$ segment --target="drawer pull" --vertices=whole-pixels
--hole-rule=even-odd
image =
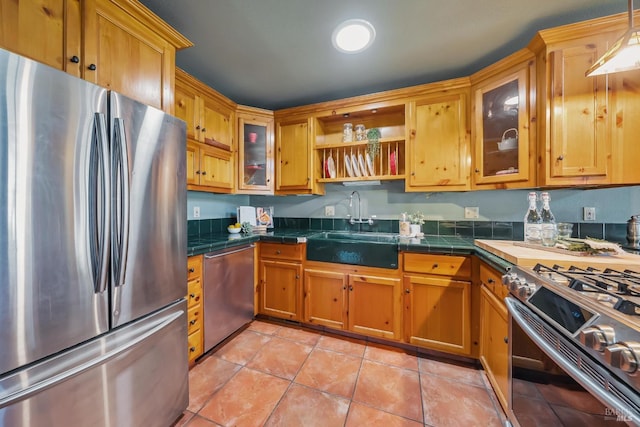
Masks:
[[[193,319],[195,320],[191,320],[190,323],[189,321],[190,325],[195,325],[197,322],[197,320]]]
[[[280,250],[276,250],[276,254],[278,255],[282,253],[281,252]]]
[[[489,277],[488,282],[489,284],[493,284],[495,283],[494,279],[490,278]]]
[[[440,266],[436,263],[434,263],[432,267],[434,269],[440,268],[438,267]]]

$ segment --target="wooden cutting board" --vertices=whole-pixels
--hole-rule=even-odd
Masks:
[[[600,268],[629,269],[640,271],[640,255],[629,254],[613,255],[578,256],[520,246],[516,245],[514,241],[494,240],[486,240],[476,239],[474,243],[479,247],[515,265],[526,267],[532,267],[539,263],[552,266],[556,264],[566,268],[573,266],[584,268],[589,267]]]

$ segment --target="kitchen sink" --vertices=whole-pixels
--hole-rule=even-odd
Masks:
[[[340,232],[323,232],[307,237],[307,260],[357,265],[394,269],[398,269],[398,240],[397,235],[386,233]]]

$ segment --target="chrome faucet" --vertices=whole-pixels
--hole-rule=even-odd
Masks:
[[[355,219],[353,215],[349,214],[348,216],[350,217],[349,222],[352,225],[357,223],[360,224],[367,223],[365,224],[373,225],[375,216],[371,216],[371,218],[366,219],[362,219],[361,204],[361,200],[360,195],[358,191],[352,191],[350,198],[349,207],[353,209],[353,199],[354,195],[357,195],[358,201],[358,219]]]

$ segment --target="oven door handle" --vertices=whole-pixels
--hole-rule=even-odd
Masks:
[[[588,372],[581,370],[575,365],[569,362],[556,347],[543,338],[539,332],[526,320],[525,316],[530,317],[544,327],[546,322],[518,300],[512,297],[506,297],[505,302],[512,322],[514,321],[538,347],[542,350],[559,366],[578,383],[611,409],[625,415],[635,424],[640,424],[640,414],[632,409],[626,404],[609,393],[597,382],[589,376]],[[590,362],[589,358],[584,356],[582,352],[566,339],[558,336],[558,340],[567,347],[575,352],[582,359],[580,364],[586,364],[605,378],[610,376],[599,366]],[[628,387],[619,382],[616,387]]]

